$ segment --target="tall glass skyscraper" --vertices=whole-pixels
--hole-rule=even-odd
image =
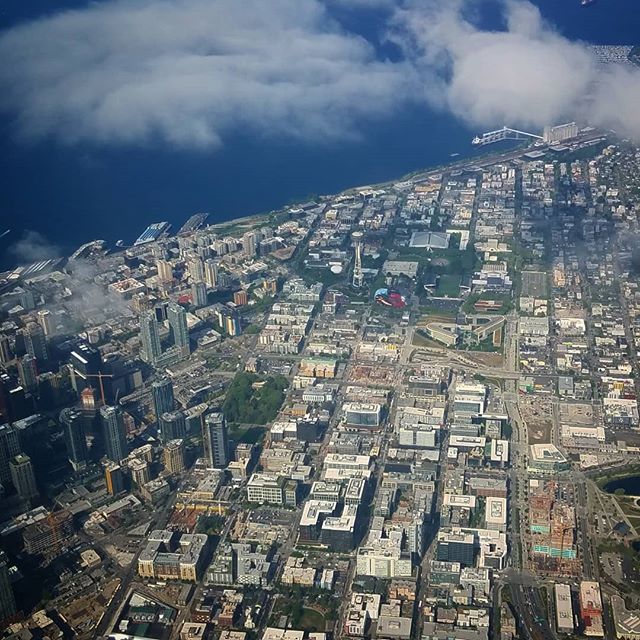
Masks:
[[[13,485],[20,496],[28,501],[38,496],[38,492],[33,467],[31,460],[27,455],[20,453],[10,461],[10,471]]]
[[[0,624],[1,624],[16,613],[16,604],[11,583],[9,571],[9,561],[4,551],[0,550]]]
[[[186,422],[184,413],[181,411],[171,411],[161,415],[158,421],[159,433],[161,441],[165,443],[175,439],[183,439],[186,434]]]
[[[68,459],[74,470],[77,471],[85,467],[88,459],[88,452],[86,443],[85,424],[85,418],[82,411],[74,408],[65,408],[60,413],[60,421],[63,426]]]
[[[159,420],[161,416],[165,413],[173,411],[175,404],[173,386],[170,378],[162,378],[155,381],[151,384],[152,390],[154,409],[156,420]]]
[[[7,487],[11,482],[11,476],[9,464],[11,459],[20,453],[20,445],[18,432],[11,424],[0,425],[0,483]]]
[[[158,328],[156,318],[154,312],[144,312],[140,318],[140,334],[143,350],[143,358],[149,363],[154,364],[161,355],[162,351]]]
[[[104,442],[107,458],[115,462],[119,462],[125,458],[128,452],[123,419],[121,410],[117,407],[106,405],[100,408],[100,413],[103,429],[103,434]]]
[[[229,452],[227,426],[223,412],[214,412],[209,414],[205,418],[203,440],[205,450],[205,454],[211,467],[218,468],[223,468],[227,466],[229,462]]]
[[[181,306],[176,303],[170,303],[167,308],[167,314],[170,331],[170,336],[173,344],[187,354],[190,352],[189,345],[189,338],[186,315],[186,311]]]
[[[46,361],[48,357],[47,343],[45,333],[41,326],[34,322],[28,323],[24,334],[25,346],[28,354],[34,358],[41,362]]]

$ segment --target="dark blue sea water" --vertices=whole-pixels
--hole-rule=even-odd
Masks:
[[[10,122],[0,120],[0,233],[10,227],[13,233],[0,240],[0,267],[11,266],[7,248],[26,229],[38,231],[61,248],[71,251],[83,242],[96,238],[133,240],[151,221],[168,220],[177,227],[193,212],[208,211],[215,222],[276,208],[311,194],[333,193],[345,187],[393,178],[413,170],[448,161],[451,153],[470,154],[472,132],[449,114],[435,112],[426,106],[401,109],[385,120],[363,128],[360,141],[321,147],[300,143],[257,140],[239,135],[227,139],[223,150],[215,152],[184,152],[161,146],[146,149],[81,147],[65,148],[48,142],[25,148],[12,140]],[[546,18],[568,37],[603,44],[635,44],[640,34],[640,0],[600,0],[588,9],[580,8],[578,0],[535,0]],[[87,0],[0,0],[0,29],[64,8],[85,6]],[[375,12],[353,13],[342,11],[335,15],[348,27],[375,41],[382,31],[381,16]],[[496,13],[489,6],[482,16],[486,26],[498,28]],[[393,56],[393,50],[384,50],[385,55]]]

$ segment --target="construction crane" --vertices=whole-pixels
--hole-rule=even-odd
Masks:
[[[103,405],[106,405],[105,398],[104,387],[103,382],[103,378],[113,378],[113,374],[107,374],[99,373],[97,374],[84,374],[84,378],[98,378],[100,387],[101,399]]]

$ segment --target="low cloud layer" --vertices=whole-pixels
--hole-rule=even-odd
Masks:
[[[0,107],[15,117],[18,134],[27,139],[53,138],[64,142],[137,143],[160,139],[176,145],[214,147],[233,129],[253,134],[322,140],[352,135],[361,119],[387,117],[402,98],[407,97],[408,65],[377,61],[373,47],[361,37],[343,32],[316,0],[111,0],[13,28],[0,36]]]
[[[20,265],[25,265],[45,260],[57,258],[63,254],[60,248],[52,244],[42,235],[35,231],[27,230],[23,234],[14,244],[10,245],[7,251],[10,256]]]
[[[539,128],[572,119],[607,127],[616,127],[620,132],[640,139],[640,70],[597,63],[587,45],[569,41],[544,22],[537,8],[526,0],[494,0],[502,9],[505,28],[499,31],[482,30],[465,17],[481,4],[480,0],[427,0],[410,4],[396,14],[394,38],[422,71],[436,76],[441,80],[435,91],[426,90],[426,98],[446,107],[459,117],[476,126],[517,125]]]
[[[0,34],[0,109],[14,119],[17,136],[29,140],[53,139],[66,144],[142,144],[158,141],[185,147],[217,147],[238,130],[250,135],[334,142],[357,135],[363,121],[395,117],[407,103],[424,100],[477,127],[516,126],[536,128],[573,119],[618,130],[640,140],[640,69],[599,65],[586,45],[568,41],[542,20],[537,9],[526,0],[259,0],[105,0],[98,3],[19,26]],[[345,30],[331,16],[330,8],[386,8],[388,36],[405,52],[402,60],[394,61],[376,59],[375,48],[363,38]],[[483,3],[499,4],[504,14],[504,29],[485,32],[466,16]]]

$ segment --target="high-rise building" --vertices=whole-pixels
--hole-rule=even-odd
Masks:
[[[116,495],[124,491],[124,475],[121,466],[115,463],[108,463],[105,467],[105,481],[107,490],[110,495]]]
[[[164,414],[174,410],[175,402],[172,382],[170,378],[161,378],[151,383],[155,417],[157,421]]]
[[[129,461],[128,465],[131,475],[132,482],[139,488],[145,485],[145,484],[151,480],[148,462],[145,459],[134,458]]]
[[[33,292],[29,289],[25,289],[20,295],[20,304],[26,312],[34,309],[36,305],[35,297]]]
[[[256,255],[257,249],[258,240],[259,238],[257,233],[251,231],[244,234],[242,238],[243,251],[245,255],[251,257]]]
[[[170,283],[173,279],[173,272],[171,263],[168,261],[160,259],[156,263],[158,274],[158,279],[163,283]]]
[[[186,422],[184,412],[179,410],[162,414],[158,421],[158,429],[161,442],[166,443],[171,440],[183,438],[186,436]]]
[[[155,314],[151,312],[144,312],[140,318],[140,336],[142,344],[142,356],[145,361],[149,363],[154,364],[161,355],[162,351],[158,328]]]
[[[72,385],[77,394],[81,394],[84,389],[89,388],[98,388],[100,385],[100,379],[95,376],[101,373],[103,364],[100,352],[96,349],[85,343],[81,343],[77,348],[72,351],[69,357],[69,364],[71,365],[72,379],[71,377]]]
[[[171,474],[178,474],[185,470],[184,439],[175,439],[166,443],[163,454],[164,465],[167,472]]]
[[[197,256],[193,256],[189,259],[188,266],[189,274],[191,283],[204,282],[205,278],[205,272],[203,260]]]
[[[45,337],[50,338],[54,333],[54,326],[53,317],[50,311],[45,309],[38,312],[38,322],[42,328],[44,332]]]
[[[87,387],[81,392],[80,397],[81,402],[82,410],[92,415],[96,410],[97,406],[96,397],[96,393],[94,389]]]
[[[6,487],[11,483],[11,474],[9,464],[12,459],[20,453],[20,447],[18,431],[10,424],[0,425],[0,483]]]
[[[5,373],[0,373],[0,414],[4,416],[7,421],[14,421],[25,417],[33,412],[33,404],[30,397],[27,397],[24,387],[15,379]]]
[[[26,500],[30,500],[38,496],[39,493],[36,484],[35,477],[31,460],[26,454],[17,454],[10,462],[10,471],[13,484],[18,494]]]
[[[82,411],[74,408],[65,408],[60,413],[60,421],[63,426],[68,459],[74,470],[77,471],[86,467],[88,456],[85,429],[85,417]]]
[[[218,267],[215,261],[211,259],[205,261],[204,267],[205,271],[205,281],[206,285],[210,288],[216,288],[218,284]]]
[[[28,354],[42,362],[48,360],[48,354],[46,337],[43,328],[35,322],[31,322],[27,324],[26,331],[24,332],[25,346]]]
[[[170,336],[174,345],[179,348],[188,355],[190,351],[189,344],[189,338],[186,315],[186,310],[176,303],[170,303],[167,308],[167,314],[170,331]]]
[[[0,626],[5,626],[2,624],[17,613],[16,603],[10,578],[9,569],[9,561],[4,551],[0,550]]]
[[[233,337],[242,335],[242,327],[240,317],[237,313],[232,313],[227,315],[225,319],[225,330],[228,335]]]
[[[229,459],[229,452],[227,426],[223,412],[214,412],[209,414],[205,417],[204,432],[204,444],[206,453],[210,466],[216,468],[224,468],[228,465]]]
[[[10,341],[9,336],[4,334],[0,334],[0,363],[5,364],[9,363],[13,360],[14,356]]]
[[[38,374],[37,359],[27,353],[18,363],[18,373],[21,384],[28,391],[32,391],[37,388],[38,382]]]
[[[191,293],[192,303],[195,307],[200,308],[206,306],[208,302],[207,291],[207,285],[203,282],[194,282],[191,287]]]
[[[242,289],[234,292],[234,304],[239,306],[243,306],[248,303],[248,299],[247,290]]]
[[[105,405],[100,409],[100,413],[103,430],[103,435],[106,454],[108,459],[118,463],[125,458],[128,452],[123,418],[122,413],[119,407]]]

